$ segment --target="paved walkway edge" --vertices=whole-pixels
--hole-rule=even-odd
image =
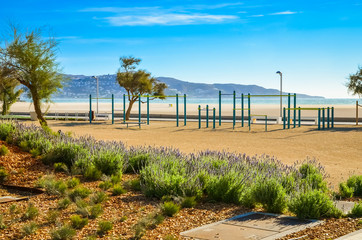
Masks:
[[[361,240],[362,238],[362,229],[359,230],[354,232],[353,232],[349,234],[348,234],[334,240]]]

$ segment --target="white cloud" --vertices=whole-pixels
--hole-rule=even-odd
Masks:
[[[248,17],[264,17],[264,15],[263,14],[259,14],[257,15],[252,15]]]
[[[128,12],[147,11],[154,11],[159,9],[161,7],[155,6],[153,7],[137,7],[127,8],[111,7],[107,7],[91,8],[87,8],[79,10],[79,12],[98,12],[117,13]]]
[[[297,12],[293,12],[288,10],[288,11],[279,12],[268,14],[271,15],[288,15],[297,14]]]
[[[116,26],[140,26],[161,25],[180,25],[203,24],[211,24],[220,23],[237,19],[239,18],[237,16],[229,15],[220,15],[198,14],[177,14],[175,13],[173,14],[146,15],[140,16],[136,15],[120,16],[110,17],[104,18],[109,21],[111,25]]]

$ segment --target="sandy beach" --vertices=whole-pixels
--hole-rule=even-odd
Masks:
[[[89,109],[89,103],[54,103],[43,106],[43,111],[47,110],[51,113],[57,112],[80,113],[88,113]],[[303,108],[311,108],[334,107],[335,109],[334,113],[336,117],[355,118],[356,114],[356,110],[355,105],[337,105],[333,106],[321,105],[299,105]],[[262,114],[270,116],[279,116],[280,112],[279,105],[267,104],[256,104],[251,106],[251,114]],[[176,112],[176,108],[175,104],[161,103],[150,103],[150,114],[170,114],[174,115]],[[34,111],[32,104],[25,102],[18,102],[12,105],[11,110],[13,112],[25,112]],[[112,103],[99,103],[99,113],[111,113]],[[232,116],[232,111],[233,107],[232,104],[222,104],[222,116]],[[187,104],[187,115],[198,115],[198,104]],[[317,117],[317,110],[302,110],[302,116],[311,117]],[[121,114],[123,109],[122,104],[115,104],[115,113]],[[135,103],[132,109],[132,114],[138,114],[138,103]],[[216,108],[216,114],[218,114],[219,109],[218,104],[210,104],[208,109]],[[141,112],[146,114],[147,110],[147,106],[145,103],[141,105]],[[184,105],[179,103],[179,113],[181,116],[184,112]],[[92,103],[92,110],[96,111],[97,107],[96,103]],[[359,108],[359,116],[362,117],[362,108]],[[236,115],[241,116],[241,111],[237,111]],[[206,104],[202,104],[200,108],[206,108]],[[202,111],[203,116],[207,114]],[[236,108],[240,108],[239,104]],[[246,110],[244,114],[248,114]],[[244,108],[247,108],[246,104]]]

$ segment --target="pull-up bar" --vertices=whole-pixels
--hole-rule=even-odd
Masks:
[[[111,99],[112,101],[112,124],[114,124],[114,95],[113,93],[111,98],[92,98],[92,96],[90,93],[89,98],[89,122],[92,123],[93,114],[92,109],[92,99]]]
[[[199,104],[198,109],[198,116],[199,130],[201,127],[201,111],[206,111],[206,128],[210,127],[209,126],[209,111],[211,111],[213,112],[213,129],[215,129],[215,121],[216,123],[215,119],[216,118],[215,116],[215,112],[216,112],[215,108],[211,109],[209,109],[209,105],[206,105],[206,108],[204,109],[203,110]]]
[[[318,130],[328,128],[326,129],[333,128],[334,128],[334,107],[320,108],[303,108],[300,107],[296,108],[287,108],[288,112],[290,110],[294,110],[294,111],[298,110],[298,127],[300,127],[301,123],[301,110],[305,110],[318,111],[318,116],[317,120],[318,126]],[[286,119],[285,115],[286,111],[286,108],[283,108],[283,129],[287,128],[286,127],[286,122],[285,124]],[[327,120],[325,114],[325,110],[327,110]],[[296,119],[294,119],[294,126],[296,123]],[[289,118],[288,121],[288,125],[290,121],[290,119]],[[322,125],[321,127],[321,123],[322,121]],[[327,124],[324,123],[327,122]]]

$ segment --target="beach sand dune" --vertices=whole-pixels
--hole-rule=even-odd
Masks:
[[[209,149],[210,150],[226,151],[246,154],[251,156],[264,154],[275,157],[286,164],[292,164],[297,161],[302,161],[308,158],[314,158],[320,162],[330,176],[328,180],[335,188],[341,180],[345,180],[353,174],[362,174],[362,126],[338,125],[333,129],[318,131],[316,126],[303,126],[295,129],[283,130],[281,125],[269,125],[266,133],[263,125],[253,124],[249,133],[247,126],[243,128],[239,126],[233,130],[232,123],[225,123],[215,129],[205,127],[205,122],[202,123],[202,129],[198,129],[198,123],[189,121],[185,127],[180,120],[180,127],[176,127],[176,122],[158,121],[151,121],[150,125],[143,125],[140,130],[137,125],[127,128],[118,121],[113,125],[108,122],[95,122],[91,125],[87,122],[55,121],[49,121],[50,127],[57,132],[60,128],[63,132],[71,132],[78,136],[83,135],[91,135],[98,139],[122,141],[129,146],[160,146],[177,148],[186,153],[196,152]],[[36,123],[28,121],[27,124]]]

